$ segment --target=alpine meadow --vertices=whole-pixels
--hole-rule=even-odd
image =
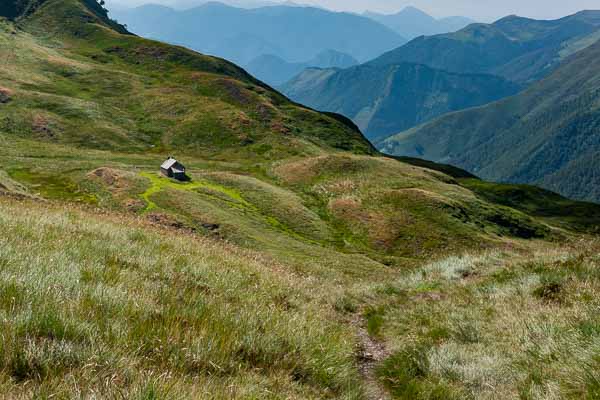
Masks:
[[[413,157],[437,150],[380,153],[348,116],[319,111],[295,102],[231,62],[183,47],[138,36],[110,17],[102,0],[0,0],[0,323],[0,399],[289,399],[293,400],[600,399],[600,204],[571,199],[598,197],[559,194],[511,179],[481,180],[469,163],[441,164]],[[392,85],[399,93],[443,88],[446,98],[459,100],[434,115],[415,110],[405,127],[430,121],[381,143],[396,149],[427,143],[435,132],[440,149],[456,134],[465,137],[456,120],[478,121],[481,132],[497,122],[507,103],[529,108],[529,99],[547,97],[538,115],[572,116],[561,102],[557,73],[573,78],[563,85],[594,81],[590,72],[597,61],[598,44],[584,47],[529,83],[496,76],[487,70],[461,73],[403,63],[403,67],[364,66],[339,48],[314,50],[349,68],[334,73],[352,80],[353,71],[371,82],[345,93],[377,102],[372,90],[387,86],[377,71],[393,74],[405,84]],[[295,70],[302,61],[276,60],[263,73],[280,77],[277,64]],[[371,19],[367,26],[393,40],[400,35]],[[564,136],[547,123],[536,137]],[[430,30],[456,25],[467,19],[439,20]],[[595,98],[586,96],[589,115],[596,112]],[[576,77],[563,71],[586,64]],[[308,69],[298,73],[313,86]],[[465,90],[477,98],[463,102]],[[513,132],[514,123],[498,132]]]

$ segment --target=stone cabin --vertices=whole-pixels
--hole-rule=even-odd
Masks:
[[[162,175],[182,181],[186,181],[187,179],[185,166],[172,157],[170,157],[162,163],[160,170]]]

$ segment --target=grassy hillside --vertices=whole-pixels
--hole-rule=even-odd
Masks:
[[[516,253],[510,249],[451,257],[427,265],[387,287],[388,300],[374,306],[371,319],[374,332],[394,349],[377,372],[396,399],[530,399],[553,398],[569,399],[596,398],[598,394],[598,319],[595,309],[598,305],[598,242],[578,241],[566,247],[540,247],[529,253]]]
[[[481,74],[466,74],[450,73],[421,65],[406,63],[377,67],[367,64],[345,69],[310,69],[299,75],[281,87],[282,91],[292,99],[316,109],[340,113],[352,119],[373,142],[377,141],[446,113],[484,104],[516,93],[522,87],[496,76]]]
[[[312,263],[317,270],[300,272],[293,258],[285,263],[221,242],[177,230],[155,227],[143,219],[117,214],[90,212],[73,207],[0,199],[0,223],[5,234],[0,242],[2,269],[0,280],[0,311],[3,336],[0,345],[0,392],[11,397],[31,398],[89,396],[143,398],[279,399],[372,398],[378,379],[394,398],[511,398],[518,395],[536,399],[539,393],[573,399],[597,395],[596,343],[600,337],[596,313],[598,285],[597,243],[578,242],[564,246],[512,242],[496,250],[453,257],[415,269],[391,269],[375,263],[360,272],[354,269],[350,275],[338,266],[327,270],[324,259]],[[384,347],[376,369],[369,349],[375,342]]]
[[[460,73],[487,73],[494,74],[519,83],[527,83],[537,80],[551,72],[565,56],[588,46],[597,40],[600,27],[600,11],[584,11],[558,20],[546,21],[510,16],[491,24],[472,24],[457,32],[418,38],[373,60],[371,64],[375,66],[382,66],[408,62],[424,64],[434,68]]]
[[[598,189],[598,171],[596,163],[591,161],[597,158],[599,150],[598,124],[600,120],[599,101],[600,77],[598,70],[600,59],[600,42],[570,57],[556,72],[519,95],[483,107],[449,115],[391,138],[381,144],[383,150],[392,154],[416,156],[457,165],[487,179],[535,184],[541,185],[570,197],[596,201],[600,200]]]
[[[581,365],[595,365],[594,346],[599,331],[594,313],[597,259],[593,237],[600,224],[600,206],[572,201],[527,187],[507,187],[486,183],[457,168],[413,159],[391,159],[376,153],[351,123],[339,116],[322,114],[297,106],[227,62],[115,31],[94,5],[74,0],[49,0],[32,14],[1,25],[0,68],[0,230],[0,398],[69,398],[344,399],[489,397],[493,386],[506,399],[516,393],[549,393],[574,398],[595,395],[595,373],[581,375]],[[169,153],[185,163],[191,181],[180,183],[158,175],[158,166]],[[557,349],[550,355],[552,374],[544,375],[544,361],[534,347]],[[504,312],[524,303],[537,306],[517,317]],[[442,359],[453,347],[465,357]],[[510,321],[514,335],[498,334]],[[413,368],[411,353],[427,364]],[[447,259],[443,273],[434,261]],[[565,343],[572,343],[580,350],[575,355]],[[484,364],[489,356],[502,362]]]
[[[223,157],[233,151],[247,159],[271,157],[276,158],[292,154],[315,154],[323,147],[353,149],[360,153],[372,153],[371,147],[353,127],[347,127],[336,120],[294,105],[231,63],[182,49],[128,35],[122,35],[107,27],[107,20],[98,18],[91,10],[72,0],[46,2],[15,34],[6,22],[2,23],[0,32],[2,65],[3,72],[0,86],[12,96],[1,106],[3,111],[2,129],[17,137],[33,137],[49,143],[66,143],[88,148],[162,153],[174,151]]]

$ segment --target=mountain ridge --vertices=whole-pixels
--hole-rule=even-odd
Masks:
[[[560,53],[563,48],[590,35],[596,34],[600,29],[600,11],[583,11],[560,19],[547,21],[513,16],[503,18],[491,24],[473,24],[457,32],[418,38],[369,62],[379,66],[404,62],[420,63],[451,72],[468,73],[489,73],[499,75],[507,79],[522,83],[527,83],[537,80],[549,73],[560,63],[561,57]],[[534,64],[525,71],[521,71],[526,64]]]
[[[379,145],[383,150],[393,154],[416,155],[433,160],[448,162],[467,169],[487,179],[539,184],[568,196],[581,199],[599,201],[597,174],[594,164],[585,163],[598,155],[598,139],[595,129],[598,123],[600,90],[597,68],[600,61],[600,41],[587,48],[571,56],[553,73],[520,94],[489,105],[448,115],[390,138]]]
[[[508,16],[490,24],[475,23],[457,32],[431,36],[422,36],[375,59],[349,70],[310,70],[281,86],[282,90],[294,100],[318,109],[340,112],[353,119],[370,138],[377,143],[390,136],[443,114],[481,105],[512,95],[550,74],[567,58],[587,48],[600,38],[600,11],[584,11],[556,20],[537,20],[515,16]],[[439,76],[457,74],[479,78],[451,89],[455,99],[443,104],[449,92],[439,91],[437,98],[423,99],[436,93],[432,87],[421,92],[413,90],[403,93],[409,87],[399,86],[390,91],[388,86],[379,85],[380,93],[373,93],[370,82],[390,78],[384,71],[402,64],[423,65],[439,72]],[[403,104],[390,105],[377,115],[381,102],[394,96],[401,100],[404,95],[409,99],[415,99],[416,108],[405,100]],[[358,67],[364,71],[379,70],[379,77],[369,76],[362,82],[359,74],[352,80],[344,79],[356,72]],[[478,97],[472,94],[478,92],[488,94]],[[420,110],[428,111],[419,117]],[[352,94],[353,88],[362,87]],[[488,79],[481,79],[482,73]]]

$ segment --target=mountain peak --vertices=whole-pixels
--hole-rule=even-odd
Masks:
[[[475,21],[468,18],[459,16],[437,19],[420,9],[413,6],[408,6],[396,13],[388,15],[371,12],[365,12],[363,15],[380,23],[395,31],[407,39],[413,39],[423,35],[428,36],[450,32],[454,32],[463,28]]]
[[[333,67],[342,68],[347,68],[355,65],[359,63],[354,57],[345,53],[335,50],[331,49],[327,49],[322,51],[315,56],[309,63],[311,66],[315,66],[327,68]]]
[[[501,18],[494,22],[493,25],[498,25],[506,23],[513,23],[517,21],[533,21],[535,20],[531,19],[514,14],[512,14]]]
[[[422,16],[426,16],[431,17],[430,15],[418,8],[413,6],[407,6],[401,11],[400,12],[400,13],[409,14],[413,14]]]
[[[96,0],[1,0],[0,7],[0,17],[4,17],[10,20],[15,20],[33,16],[38,11],[43,11],[45,15],[54,21],[54,28],[61,30],[67,25],[72,27],[79,23],[96,23],[114,30],[120,33],[127,34],[129,33],[125,27],[117,23],[109,18],[107,10]],[[43,25],[49,24],[49,21],[44,21]],[[52,28],[47,25],[46,28]]]

